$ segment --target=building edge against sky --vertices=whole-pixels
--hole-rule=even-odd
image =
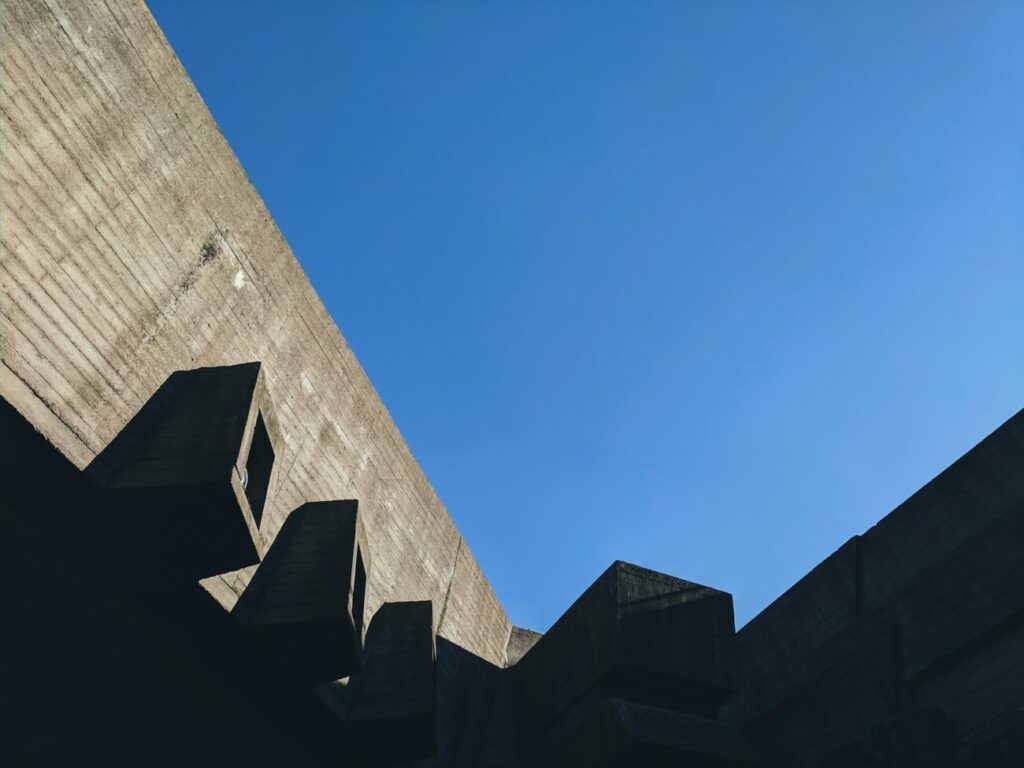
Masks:
[[[429,599],[446,608],[433,616],[438,634],[494,663],[502,664],[511,624],[472,554],[302,270],[150,13],[140,4],[4,2],[4,82],[20,95],[5,98],[2,228],[5,249],[0,391],[79,467],[84,467],[103,449],[174,370],[262,360],[281,431],[277,472],[260,531],[271,542],[287,514],[304,501],[358,497],[376,555],[366,598],[370,613],[384,601]],[[231,606],[251,575],[250,568],[215,580],[207,588]]]
[[[5,0],[3,17],[3,139],[0,237],[3,241],[0,395],[24,417],[23,423],[3,411],[4,424],[29,447],[32,425],[74,466],[48,454],[40,464],[53,475],[6,478],[28,506],[52,493],[72,537],[125,555],[131,591],[162,608],[177,606],[198,626],[239,645],[241,675],[269,707],[275,696],[311,708],[306,679],[330,682],[360,664],[358,688],[293,726],[312,736],[328,712],[344,711],[340,726],[327,717],[328,747],[336,726],[355,741],[383,720],[372,749],[412,746],[451,765],[517,765],[519,748],[605,766],[608,755],[593,746],[718,755],[719,764],[852,765],[918,765],[1009,765],[1024,752],[1023,588],[1018,577],[1024,561],[1024,415],[1018,414],[869,531],[852,538],[736,635],[730,595],[617,561],[544,636],[514,629],[478,565],[299,266],[153,19],[141,4]],[[285,681],[257,650],[308,641],[308,628],[348,643],[345,659],[288,653]],[[307,574],[336,566],[351,578],[298,621],[279,596],[324,584]],[[389,720],[358,694],[398,680],[413,695],[399,720]],[[21,608],[61,612],[43,568],[38,582],[4,585],[39,592]],[[122,607],[94,598],[65,606],[70,614],[102,624]],[[149,548],[118,550],[121,524]],[[167,684],[156,637],[152,684]],[[190,526],[198,509],[215,535],[196,535]],[[198,433],[202,452],[175,453]],[[234,725],[243,734],[256,734],[259,719]],[[203,715],[202,701],[185,699],[188,714]],[[156,515],[138,520],[139,499]],[[207,592],[225,610],[211,613]]]

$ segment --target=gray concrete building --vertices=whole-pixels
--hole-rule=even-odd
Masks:
[[[5,619],[0,642],[0,765],[834,766],[1024,766],[1024,411],[1016,416],[872,528],[852,538],[737,633],[729,594],[627,563],[614,562],[544,635],[512,625],[481,569],[290,250],[145,5],[131,0],[1,0],[0,11],[0,601]]]

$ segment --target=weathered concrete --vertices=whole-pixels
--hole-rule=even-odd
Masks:
[[[233,616],[247,628],[255,641],[263,645],[267,654],[276,657],[275,663],[295,678],[310,682],[329,682],[350,675],[357,670],[362,647],[362,618],[361,596],[365,589],[359,562],[369,562],[365,537],[358,520],[358,505],[356,501],[309,502],[291,513],[232,612]]]
[[[615,563],[545,635],[514,630],[507,655],[520,661],[503,669],[442,638],[434,638],[431,602],[384,604],[375,615],[358,660],[358,562],[369,546],[359,532],[354,501],[305,504],[288,518],[231,616],[192,580],[157,581],[154,572],[174,565],[153,563],[149,529],[126,526],[115,499],[126,491],[98,485],[59,454],[6,401],[0,400],[0,555],[0,602],[7,606],[18,631],[4,634],[0,686],[13,714],[0,728],[0,740],[19,763],[160,762],[159,740],[172,738],[178,746],[165,763],[334,764],[445,766],[742,766],[1017,766],[1024,751],[1024,590],[1018,577],[1024,562],[1024,483],[1012,491],[1024,449],[1022,413],[922,491],[926,498],[949,499],[945,490],[970,489],[941,514],[960,517],[998,497],[998,506],[930,549],[908,548],[914,561],[876,604],[864,600],[870,549],[895,551],[888,524],[855,538],[741,632],[735,655],[730,598],[724,593],[623,563]],[[118,467],[130,468],[129,478],[160,478],[157,488],[180,499],[172,478],[188,489],[209,467],[182,473],[181,448],[160,425],[180,422],[173,397],[163,390],[151,429],[131,429],[100,477],[116,486]],[[177,388],[252,414],[253,368],[189,372],[207,385]],[[223,473],[237,479],[248,414],[224,419],[232,439],[209,436]],[[68,663],[76,669],[76,697],[52,696]],[[163,445],[157,465],[173,469],[140,473],[138,457],[155,457],[153,444]],[[218,510],[209,505],[191,524],[203,530]],[[733,655],[740,660],[739,696],[714,712],[736,689]],[[352,679],[313,685],[350,670]],[[202,397],[190,397],[188,408],[202,411]],[[251,630],[270,628],[278,643]],[[234,497],[224,507],[240,512]]]
[[[274,445],[277,467],[260,526],[264,550],[291,510],[310,500],[358,498],[375,557],[366,595],[368,617],[384,601],[433,600],[439,634],[494,664],[502,664],[511,625],[471,553],[313,289],[147,9],[130,0],[97,3],[68,0],[4,0],[0,20],[0,264],[0,392],[79,468],[91,463],[174,370],[261,361],[281,433]],[[254,566],[204,583],[227,609],[245,588]]]
[[[405,764],[458,767],[692,765],[1016,767],[1024,760],[1024,412],[1018,414],[872,529],[852,538],[735,636],[728,594],[617,562],[544,635],[512,627],[485,578],[145,8],[129,1],[0,0],[0,599],[12,630],[0,634],[1,745],[12,764],[280,765]]]
[[[533,646],[516,665],[519,706],[530,731],[539,733],[584,692],[599,684],[615,689],[648,688],[654,696],[682,700],[700,712],[711,712],[735,691],[736,683],[732,648],[734,632],[731,596],[720,591],[618,561],[609,568]]]
[[[735,693],[736,681],[733,653],[734,627],[731,595],[714,589],[622,562],[615,562],[512,667],[521,747],[527,763],[585,768],[625,765],[736,765],[756,760],[737,728],[714,721],[716,708]]]
[[[432,606],[428,601],[397,603],[386,603],[375,615],[367,631],[365,660],[362,669],[352,682],[351,702],[346,715],[346,733],[355,752],[374,766],[395,761],[435,756],[437,748],[436,742],[435,645],[432,630]]]
[[[260,364],[253,364],[183,371],[172,374],[85,471],[94,484],[106,491],[97,507],[82,506],[81,513],[104,519],[111,535],[124,541],[121,558],[142,558],[138,572],[149,571],[152,579],[200,579],[259,562],[261,546],[258,528],[266,490],[272,478],[275,462],[270,434],[278,435],[274,413],[266,396]]]
[[[543,635],[536,631],[520,627],[513,627],[509,639],[506,651],[506,659],[509,666],[515,665],[536,643]]]

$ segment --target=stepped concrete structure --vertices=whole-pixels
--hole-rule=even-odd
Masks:
[[[513,626],[462,537],[301,269],[146,7],[134,0],[0,0],[0,602],[6,622],[0,637],[0,765],[581,766],[1024,766],[1024,412],[1018,414],[869,531],[850,540],[737,633],[728,593],[617,561],[544,634]]]

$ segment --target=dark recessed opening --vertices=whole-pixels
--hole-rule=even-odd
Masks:
[[[261,413],[258,413],[250,448],[243,475],[243,484],[250,509],[257,527],[261,524],[262,513],[268,490],[274,459],[274,452]]]
[[[352,617],[358,643],[361,647],[362,643],[363,623],[366,583],[366,574],[361,552],[357,549],[356,556],[355,575],[353,587],[352,610]]]

